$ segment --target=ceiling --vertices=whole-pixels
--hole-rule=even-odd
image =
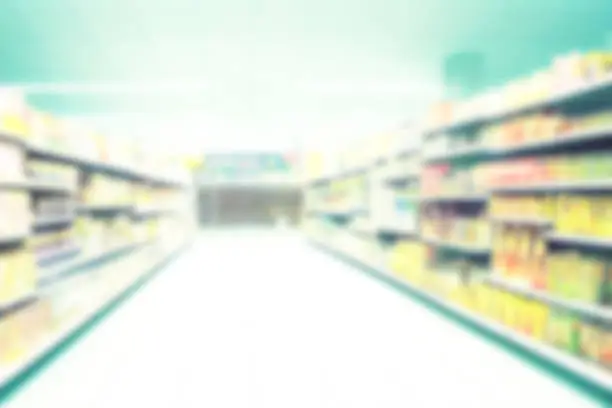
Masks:
[[[0,81],[27,85],[33,105],[59,114],[93,117],[99,122],[130,124],[130,130],[158,128],[166,129],[180,124],[186,135],[182,140],[199,140],[199,147],[233,148],[283,144],[316,140],[329,144],[331,135],[337,140],[387,128],[421,114],[429,102],[441,94],[441,65],[446,55],[463,51],[481,52],[485,59],[487,85],[493,85],[530,72],[548,63],[556,55],[567,51],[600,48],[609,44],[608,22],[612,20],[612,3],[607,0],[562,1],[558,0],[446,0],[415,1],[411,0],[319,0],[299,1],[261,0],[233,0],[213,2],[178,0],[3,0],[0,4],[0,59]]]

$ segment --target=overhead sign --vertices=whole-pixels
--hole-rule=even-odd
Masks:
[[[295,161],[294,156],[290,154],[274,153],[236,153],[232,154],[214,154],[205,156],[199,169],[199,173],[201,177],[230,178],[230,179],[241,178],[252,178],[265,177],[270,175],[289,174],[295,170]]]

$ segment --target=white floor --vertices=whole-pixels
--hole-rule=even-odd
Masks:
[[[16,395],[8,405],[12,408],[33,407],[91,408],[143,407],[147,406],[233,408],[336,408],[477,407],[588,407],[594,405],[567,388],[376,281],[308,246],[297,237],[250,232],[202,236],[192,249]]]

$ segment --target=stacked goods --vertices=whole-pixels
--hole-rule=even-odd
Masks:
[[[28,112],[25,95],[16,88],[2,88],[0,91],[0,133],[22,139],[26,139],[30,131],[30,125],[27,118]]]
[[[557,57],[553,62],[552,67],[552,79],[551,84],[552,88],[557,94],[566,92],[583,87],[587,84],[596,82],[605,79],[610,72],[612,67],[612,55],[608,52],[593,51],[585,54],[573,53]]]
[[[415,280],[415,284],[424,290],[435,295],[435,296],[471,309],[475,307],[475,288],[481,284],[482,278],[488,274],[488,268],[482,262],[478,262],[463,258],[452,258],[442,257],[434,251],[430,249],[426,261],[427,267]]]
[[[154,199],[155,190],[147,186],[138,184],[133,187],[133,203],[136,207],[141,208],[150,208],[154,206],[161,207],[161,205],[158,206],[158,201]]]
[[[335,211],[351,211],[363,208],[366,198],[365,194],[366,180],[364,176],[351,176],[328,183],[322,186],[317,187],[317,194],[315,200],[320,203],[314,205],[321,209]]]
[[[541,341],[545,340],[548,318],[550,314],[550,307],[543,303],[509,292],[488,286],[483,285],[478,288],[477,301],[477,311],[486,317],[496,322],[506,326],[514,330],[532,337]]]
[[[553,140],[562,135],[567,134],[573,129],[573,124],[568,118],[556,113],[537,113],[532,115],[516,118],[507,122],[492,125],[487,127],[483,136],[488,146],[505,148],[517,146],[543,141]]]
[[[32,201],[32,210],[35,221],[35,227],[40,223],[45,224],[48,222],[52,222],[55,220],[68,220],[74,216],[74,204],[73,199],[69,197],[44,196]]]
[[[153,217],[142,225],[125,215],[123,211],[105,213],[100,217],[82,217],[72,226],[75,196],[79,196],[84,204],[113,205],[132,203],[132,185],[150,185],[148,196],[151,200],[160,199],[163,204],[186,202],[188,197],[183,187],[184,178],[173,177],[183,172],[175,160],[162,152],[158,152],[155,157],[138,159],[162,165],[154,173],[143,174],[135,181],[133,167],[141,164],[123,142],[109,147],[105,138],[80,125],[28,109],[21,94],[0,89],[0,132],[4,136],[0,142],[0,214],[4,215],[0,224],[0,373],[17,372],[31,365],[41,346],[52,346],[66,335],[62,310],[81,310],[101,293],[109,294],[103,289],[111,272],[133,277],[146,271],[141,267],[164,260],[169,253],[161,245],[147,256],[129,264],[130,269],[99,267],[105,258],[131,259],[122,248],[133,248],[135,233],[144,231],[141,235],[156,239],[161,226],[168,236],[164,245],[172,241],[175,250],[179,242],[176,237],[186,238],[186,218]],[[158,191],[159,181],[167,182],[168,188]],[[123,291],[130,282],[122,279],[124,285],[113,289]],[[88,312],[93,312],[104,304],[99,302]],[[80,271],[76,278],[71,272]],[[81,208],[86,214],[90,208]],[[80,315],[86,319],[92,315]]]
[[[526,282],[537,289],[545,286],[547,243],[545,230],[537,226],[529,226],[499,225],[494,228],[493,251],[493,267],[497,274],[505,278]]]
[[[564,155],[551,155],[543,157],[534,157],[515,159],[483,165],[476,170],[477,174],[478,184],[486,188],[499,188],[517,186],[527,186],[558,183],[605,182],[612,178],[612,161],[607,151],[601,152],[579,153]]]
[[[427,158],[435,157],[439,155],[445,155],[449,153],[455,153],[460,151],[486,147],[487,138],[483,132],[459,134],[453,135],[453,137],[449,137],[445,134],[438,134],[437,137],[431,137],[423,144],[423,155]]]
[[[432,206],[422,215],[421,222],[421,235],[427,239],[484,248],[488,247],[490,243],[490,225],[487,218],[483,216],[469,217],[461,215],[451,208],[441,208]]]
[[[133,240],[134,227],[130,218],[126,216],[108,217],[92,217],[80,216],[75,223],[75,233],[78,241],[83,251],[95,253],[109,250],[116,247],[125,245]]]
[[[418,172],[419,160],[409,160],[410,166],[396,159],[376,162],[375,175],[380,171],[381,186],[370,189],[370,212],[384,214],[398,222],[402,213],[416,222],[417,211],[420,237],[396,235],[388,253],[387,264],[390,271],[414,287],[524,335],[514,336],[492,325],[490,330],[537,351],[541,342],[593,363],[583,367],[555,353],[542,353],[557,363],[566,366],[600,385],[602,375],[593,365],[612,369],[612,259],[608,254],[612,239],[612,204],[610,190],[612,175],[611,145],[612,111],[611,93],[612,53],[573,54],[557,59],[545,70],[464,102],[447,102],[434,106],[426,124],[421,155],[425,168]],[[339,233],[343,241],[341,248],[354,257],[369,258],[375,246],[370,238],[357,238]],[[423,178],[416,184],[407,184],[413,170]],[[418,183],[422,200],[408,201]],[[391,185],[393,194],[380,193]],[[344,227],[336,222],[336,231]],[[389,237],[381,233],[381,242]]]
[[[612,326],[608,320],[578,315],[520,295],[487,286],[479,287],[477,312],[494,321],[541,342],[547,343],[578,357],[598,364],[605,368],[612,369]]]
[[[493,218],[508,218],[541,220],[543,224],[549,221],[557,233],[564,235],[571,235],[605,239],[612,238],[612,214],[610,210],[612,203],[611,199],[608,195],[596,194],[542,194],[538,195],[528,195],[513,197],[494,197],[491,201],[491,212]]]
[[[602,254],[594,254],[586,252],[565,250],[551,253],[547,259],[546,281],[544,289],[558,298],[592,304],[612,306],[612,263],[612,258]]]
[[[435,165],[429,166],[423,170],[421,194],[425,196],[454,195],[462,195],[477,194],[483,191],[476,182],[475,177],[477,170],[480,166],[453,166],[446,164],[442,165]]]
[[[79,247],[77,243],[74,231],[70,228],[38,232],[29,239],[29,246],[36,260],[39,265],[45,264],[49,261],[54,259],[61,258],[66,255],[77,251]]]
[[[103,205],[129,205],[133,204],[132,183],[118,178],[114,178],[102,175],[95,175],[91,177],[89,184],[82,190],[81,203],[94,206]]]
[[[32,224],[32,215],[29,206],[29,196],[27,191],[15,190],[0,190],[0,214],[6,214],[0,225],[0,240],[10,238],[27,236]]]
[[[0,182],[19,182],[25,180],[24,165],[24,155],[20,146],[14,143],[0,140]]]
[[[585,54],[575,53],[559,57],[546,69],[536,73],[529,77],[513,81],[502,88],[486,94],[478,95],[471,99],[454,103],[445,102],[434,107],[427,120],[428,127],[433,128],[450,124],[465,120],[497,114],[532,105],[581,88],[605,79],[612,69],[612,55],[608,52],[593,52]]]
[[[607,129],[612,126],[612,112],[608,109],[591,113],[571,116],[560,112],[541,112],[515,118],[506,122],[493,124],[486,127],[483,136],[486,141],[487,145],[500,148],[509,148],[545,142],[563,141],[569,137],[582,137],[579,132]]]
[[[596,238],[608,239],[612,239],[612,198],[608,195],[595,194],[591,195],[567,194],[557,196],[557,212],[558,216],[555,221],[555,229],[559,234],[574,235]]]
[[[494,196],[490,199],[489,210],[492,218],[497,218],[520,219],[522,218],[547,221],[548,220],[552,221],[556,218],[557,202],[556,196],[551,194],[542,194],[538,195],[502,196]]]
[[[65,164],[48,162],[43,160],[29,159],[26,166],[26,172],[28,179],[41,183],[47,183],[65,187],[70,190],[76,190],[78,186],[78,181],[79,173],[76,167]]]
[[[399,240],[392,248],[389,252],[387,264],[389,268],[392,272],[405,279],[416,284],[423,273],[426,261],[426,248],[423,243],[405,240]]]
[[[445,186],[445,180],[447,179],[450,172],[450,166],[446,165],[438,165],[425,168],[422,173],[421,195],[428,196],[439,194],[442,192]]]
[[[0,269],[2,272],[0,275],[0,306],[5,307],[26,297],[34,294],[37,279],[36,264],[32,252],[25,248],[12,248],[3,250],[2,256],[0,258]]]

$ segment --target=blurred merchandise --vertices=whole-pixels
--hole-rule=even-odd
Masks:
[[[546,271],[546,261],[547,251],[546,230],[539,226],[511,225],[499,225],[494,228],[493,249],[493,266],[496,273],[508,279],[518,279],[525,282],[536,288],[541,288],[545,287]]]
[[[477,95],[467,100],[459,102],[446,102],[435,105],[426,121],[428,128],[432,129],[442,126],[446,126],[463,121],[495,115],[502,115],[507,112],[539,103],[586,87],[606,79],[612,69],[610,61],[612,56],[609,52],[590,52],[585,54],[573,53],[556,58],[550,66],[528,77],[515,80],[498,89],[483,94]]]
[[[463,216],[457,213],[451,208],[447,208],[434,206],[430,206],[421,216],[421,234],[425,239],[439,241],[447,243],[456,243],[460,245],[467,245],[475,247],[484,248],[488,247],[490,243],[490,224],[485,216],[469,217]]]
[[[556,196],[552,194],[540,194],[538,195],[502,196],[493,196],[490,200],[489,210],[492,218],[496,217],[520,220],[521,219],[539,219],[544,221],[548,220],[552,222],[556,218],[557,204]]]
[[[36,272],[36,264],[32,252],[26,248],[14,248],[12,249],[4,249],[0,257],[0,269],[2,272],[0,275],[0,307],[6,307],[16,302],[22,301],[25,297],[33,295],[36,287],[36,281],[37,277]]]
[[[14,137],[19,140],[26,138],[29,132],[28,111],[25,92],[15,87],[2,87],[0,90],[0,133]]]
[[[612,178],[612,160],[609,152],[603,151],[601,152],[577,153],[563,155],[559,154],[540,157],[530,157],[503,161],[481,165],[475,171],[476,184],[479,188],[486,189],[519,186],[535,186],[558,183],[605,182]]]
[[[20,182],[25,180],[24,163],[24,153],[21,147],[15,143],[0,140],[0,182]]]
[[[432,197],[448,195],[464,195],[477,194],[483,191],[476,182],[475,175],[477,174],[479,167],[471,166],[453,166],[446,164],[440,165],[432,165],[423,169],[421,194],[426,197]]]
[[[0,223],[0,240],[13,237],[24,237],[28,235],[32,222],[32,215],[29,206],[29,197],[27,191],[19,190],[0,190],[0,214],[4,214],[3,220]]]
[[[69,190],[74,191],[78,188],[79,176],[78,170],[73,166],[65,164],[48,162],[43,160],[29,159],[26,166],[26,172],[28,179],[40,183],[47,183],[65,187]]]
[[[93,206],[103,206],[107,205],[114,206],[125,206],[132,205],[134,196],[132,189],[132,183],[121,179],[100,175],[93,175],[82,191],[81,196],[81,203]]]

